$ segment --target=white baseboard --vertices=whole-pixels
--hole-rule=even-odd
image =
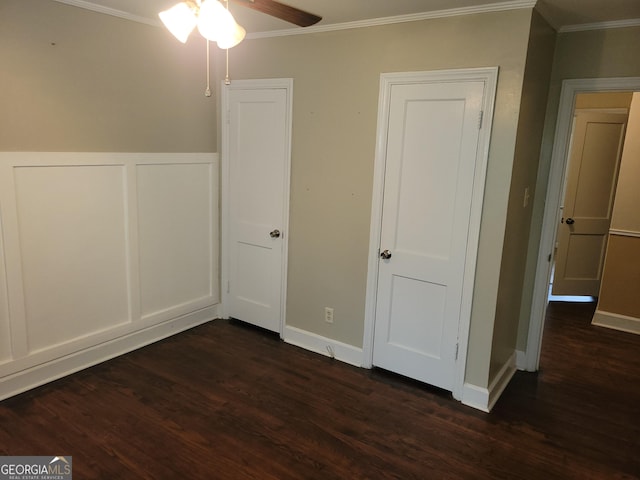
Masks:
[[[595,311],[591,324],[604,327],[635,334],[640,334],[640,319],[633,317],[597,310]]]
[[[0,379],[0,400],[10,397],[95,365],[197,326],[218,318],[219,306],[215,305],[126,335],[24,370]]]
[[[349,364],[360,367],[364,366],[363,357],[363,350],[359,348],[300,329],[285,325],[283,337],[284,341],[288,343],[323,355],[328,356]]]
[[[520,350],[516,350],[515,355],[516,355],[515,359],[515,363],[517,370],[526,371],[527,371],[527,357],[526,352]]]
[[[488,388],[480,387],[466,382],[463,387],[463,394],[461,402],[466,405],[480,410],[489,413],[512,378],[516,370],[516,352],[514,352],[507,362],[502,367]]]
[[[464,382],[463,391],[461,402],[465,405],[489,413],[489,393],[488,389]]]

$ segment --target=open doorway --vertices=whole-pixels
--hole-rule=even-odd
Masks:
[[[550,287],[554,271],[556,247],[560,222],[565,218],[560,209],[564,199],[567,166],[573,130],[577,96],[580,94],[606,92],[621,92],[640,91],[640,77],[629,77],[627,78],[593,79],[579,79],[565,80],[562,87],[549,175],[544,211],[541,240],[538,255],[531,313],[529,325],[526,351],[523,365],[526,370],[533,371],[538,370],[545,314],[547,309]]]
[[[633,91],[620,92],[600,92],[576,93],[569,145],[566,161],[560,208],[560,221],[557,227],[557,238],[554,250],[552,271],[548,300],[578,303],[596,302],[599,292],[618,175],[630,105]]]

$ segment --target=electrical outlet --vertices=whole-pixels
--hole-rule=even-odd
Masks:
[[[324,310],[324,316],[325,322],[329,323],[333,323],[334,319],[334,309],[330,307],[325,307]]]

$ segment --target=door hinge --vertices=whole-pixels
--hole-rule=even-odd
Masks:
[[[548,262],[551,262],[552,258],[552,254],[550,253],[548,256]]]
[[[459,343],[456,343],[455,358],[456,361],[458,359],[459,349]]]
[[[479,130],[483,129],[482,128],[483,122],[484,111],[482,109],[479,114]]]
[[[227,281],[227,294],[231,293],[230,292],[230,281]]]

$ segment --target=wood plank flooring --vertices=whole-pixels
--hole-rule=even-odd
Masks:
[[[491,414],[476,411],[451,399],[450,394],[385,372],[358,369],[280,342],[274,337],[236,322],[216,321],[0,403],[0,455],[72,455],[75,479],[573,479],[640,479],[640,337],[589,325],[593,304],[557,304],[549,309],[539,374],[518,372]]]

